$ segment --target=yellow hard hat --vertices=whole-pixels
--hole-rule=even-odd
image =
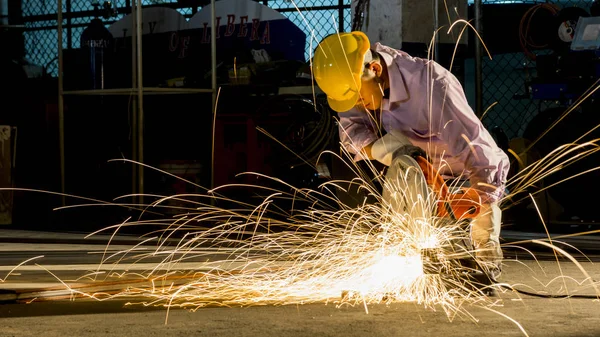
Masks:
[[[364,56],[371,46],[368,37],[363,33],[359,31],[353,31],[355,32],[334,34],[323,39],[315,51],[312,68],[314,77],[319,87],[327,96],[329,105],[334,111],[341,112],[346,112],[356,105],[359,98],[359,93],[361,86],[361,78],[364,68]]]

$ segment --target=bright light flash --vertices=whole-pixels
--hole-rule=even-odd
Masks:
[[[439,242],[438,238],[434,235],[430,235],[423,237],[419,242],[419,248],[424,249],[429,249],[439,247]]]
[[[420,255],[405,256],[393,255],[381,256],[371,267],[364,270],[371,277],[365,278],[365,287],[368,287],[370,291],[375,290],[388,289],[392,289],[396,287],[410,287],[418,278],[423,275],[423,264]]]

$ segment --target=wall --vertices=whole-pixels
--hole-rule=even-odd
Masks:
[[[434,35],[435,29],[435,0],[370,0],[368,9],[363,26],[363,30],[372,41],[377,41],[392,47],[400,49],[403,42],[414,43],[423,43],[429,45]],[[466,19],[467,15],[467,0],[438,0],[438,27],[445,27],[439,31],[439,43],[456,43],[458,39],[458,34],[460,27],[455,28],[452,32],[448,33],[448,27],[459,18]],[[467,34],[465,34],[459,43],[465,44],[467,40]],[[352,17],[354,15],[356,0],[352,8]]]

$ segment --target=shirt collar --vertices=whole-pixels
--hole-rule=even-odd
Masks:
[[[390,48],[384,46],[376,42],[375,49],[383,58],[387,68],[390,83],[389,84],[391,89],[388,101],[388,104],[405,101],[409,99],[410,95],[403,76],[401,73],[398,65],[395,61],[395,55],[391,54],[395,51]]]

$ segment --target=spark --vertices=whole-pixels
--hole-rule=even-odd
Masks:
[[[45,256],[41,255],[39,256],[33,257],[26,260],[20,263],[16,266],[11,269],[5,276],[3,279],[0,279],[0,283],[6,282],[6,281],[11,274],[14,275],[15,275],[14,271],[27,263],[34,260],[40,259],[44,257]]]
[[[434,190],[415,194],[414,175],[401,173],[390,180],[369,163],[370,172],[363,172],[359,166],[351,166],[344,160],[357,177],[349,181],[328,181],[315,190],[294,187],[281,180],[256,173],[246,173],[270,179],[279,188],[241,184],[206,188],[166,172],[162,172],[204,190],[204,194],[183,194],[170,196],[143,195],[156,201],[137,206],[143,213],[163,207],[187,212],[167,219],[128,221],[102,229],[89,236],[113,229],[111,240],[124,226],[155,225],[160,235],[148,238],[131,248],[107,255],[109,242],[95,271],[80,277],[94,280],[107,269],[106,278],[124,279],[134,277],[141,282],[127,282],[127,288],[114,291],[84,291],[63,281],[46,268],[72,295],[102,300],[117,298],[136,298],[143,306],[163,306],[169,310],[177,306],[194,311],[207,306],[242,306],[334,303],[336,307],[361,305],[367,313],[371,305],[398,302],[416,302],[428,308],[441,307],[450,320],[459,315],[478,321],[468,310],[467,305],[482,307],[509,319],[526,335],[525,330],[517,321],[494,309],[498,302],[485,296],[483,288],[490,287],[500,288],[498,284],[481,284],[466,277],[478,268],[465,265],[465,261],[473,261],[474,251],[469,243],[468,219],[440,217],[436,212],[442,200]],[[598,151],[596,141],[582,144],[567,144],[520,171],[507,185],[514,191],[502,200],[508,201],[555,172]],[[353,207],[342,204],[335,192],[344,191],[343,184],[356,186],[377,201]],[[268,195],[257,205],[225,197],[223,191],[235,187],[254,188],[257,194]],[[552,248],[558,262],[558,254],[566,256],[579,268],[596,292],[600,293],[590,276],[568,252],[555,246],[556,241],[547,233],[549,244],[543,240],[526,241]],[[286,211],[277,207],[278,199],[311,205]],[[120,263],[133,258],[136,268],[120,273],[116,272]],[[470,22],[458,20],[449,27],[448,34],[457,23],[465,24],[459,35],[459,41]],[[170,200],[177,200],[188,205],[175,207],[163,205]],[[156,242],[155,250],[141,251],[142,245]],[[215,204],[222,201],[232,203],[236,207],[221,208]],[[328,153],[340,160],[353,158],[346,152],[341,155]],[[383,185],[384,194],[375,187],[370,176]],[[133,204],[117,204],[122,197],[107,205],[129,207]],[[125,159],[118,160],[156,169],[148,165]],[[10,270],[7,277],[35,257]],[[463,136],[473,153],[477,155],[469,139]],[[216,113],[215,109],[212,128],[214,132]],[[114,258],[114,269],[107,265]],[[308,27],[308,22],[293,2]],[[214,141],[211,153],[214,160]],[[89,201],[105,202],[84,198]]]
[[[121,254],[120,262],[129,254],[136,254],[136,264],[140,265],[148,258],[166,256],[147,271],[138,273],[138,277],[152,281],[148,287],[136,286],[111,295],[111,297],[142,297],[144,305],[191,308],[195,309],[206,306],[236,306],[334,303],[338,306],[363,306],[366,312],[373,303],[416,302],[432,308],[441,303],[449,317],[457,315],[468,301],[481,302],[483,295],[460,276],[467,271],[460,263],[460,258],[473,253],[467,248],[456,244],[467,240],[462,221],[450,221],[435,215],[435,192],[411,199],[409,186],[416,178],[408,173],[384,184],[391,199],[386,199],[370,186],[362,186],[379,199],[378,203],[351,208],[341,203],[335,209],[323,209],[317,199],[334,200],[336,184],[325,183],[320,191],[303,189],[281,190],[268,196],[255,208],[225,209],[207,204],[199,205],[196,213],[189,213],[183,224],[177,219],[165,229],[166,236],[155,237],[158,246],[153,252],[141,252],[137,249],[115,252],[102,263]],[[291,197],[310,202],[315,206],[299,210],[282,220],[270,217],[270,208],[277,198]],[[188,259],[197,260],[201,257],[213,260],[204,264],[204,271],[195,270],[184,272]],[[166,243],[173,233],[182,231],[185,223],[187,234],[173,246]],[[195,230],[192,223],[211,222],[214,226]],[[181,279],[161,285],[159,281],[167,281],[179,272],[184,273]],[[398,199],[405,200],[404,212],[398,209]],[[282,226],[284,230],[272,231],[271,226]],[[258,189],[271,190],[257,185]],[[96,299],[95,293],[87,296]],[[291,186],[281,182],[285,188]]]
[[[359,306],[368,312],[371,305],[410,302],[417,303],[427,308],[441,308],[450,321],[459,316],[478,321],[469,308],[482,307],[510,320],[526,333],[517,321],[494,309],[500,300],[485,296],[485,288],[514,288],[520,285],[496,284],[481,284],[464,276],[475,271],[473,267],[465,266],[463,261],[473,259],[474,252],[470,246],[466,218],[448,219],[435,214],[439,195],[432,191],[414,196],[414,176],[408,172],[391,179],[376,171],[372,172],[382,182],[385,195],[376,188],[358,167],[351,166],[359,177],[351,181],[376,199],[375,203],[364,203],[356,207],[350,207],[338,201],[336,192],[342,189],[341,181],[328,181],[317,190],[295,188],[281,179],[269,178],[280,187],[256,186],[244,184],[221,186],[202,194],[186,194],[170,196],[153,196],[156,200],[139,208],[159,207],[172,198],[189,203],[185,215],[177,215],[170,219],[127,221],[95,232],[113,231],[111,238],[125,225],[156,225],[159,235],[149,237],[133,247],[106,255],[107,249],[102,253],[102,263],[108,272],[104,281],[95,281],[100,269],[86,275],[97,287],[85,290],[61,280],[72,298],[81,297],[102,301],[121,298],[133,299],[128,305],[160,306],[167,309],[166,322],[171,308],[184,308],[194,311],[204,307],[219,306],[223,307],[331,303],[336,307]],[[526,187],[584,156],[562,151],[534,163],[534,167],[515,178],[520,187]],[[256,206],[222,196],[227,189],[240,186],[253,188],[268,195]],[[312,206],[285,213],[274,206],[279,199],[308,203]],[[539,239],[528,241],[553,248],[557,253],[569,257],[569,253],[554,246],[557,242],[548,235],[549,244]],[[117,274],[119,263],[134,258],[130,270]],[[596,292],[600,293],[590,276],[574,258],[569,258],[577,265]],[[213,200],[227,200],[240,207],[219,208]],[[157,243],[154,249],[140,251],[141,247],[153,242]],[[120,283],[109,282],[113,278],[126,280]],[[566,281],[567,276],[562,275],[545,286],[559,279]],[[107,264],[115,258],[113,269]],[[398,207],[398,200],[403,201],[404,207]],[[326,206],[335,201],[336,207]],[[173,236],[183,233],[179,240]],[[522,193],[522,188],[512,193]]]

